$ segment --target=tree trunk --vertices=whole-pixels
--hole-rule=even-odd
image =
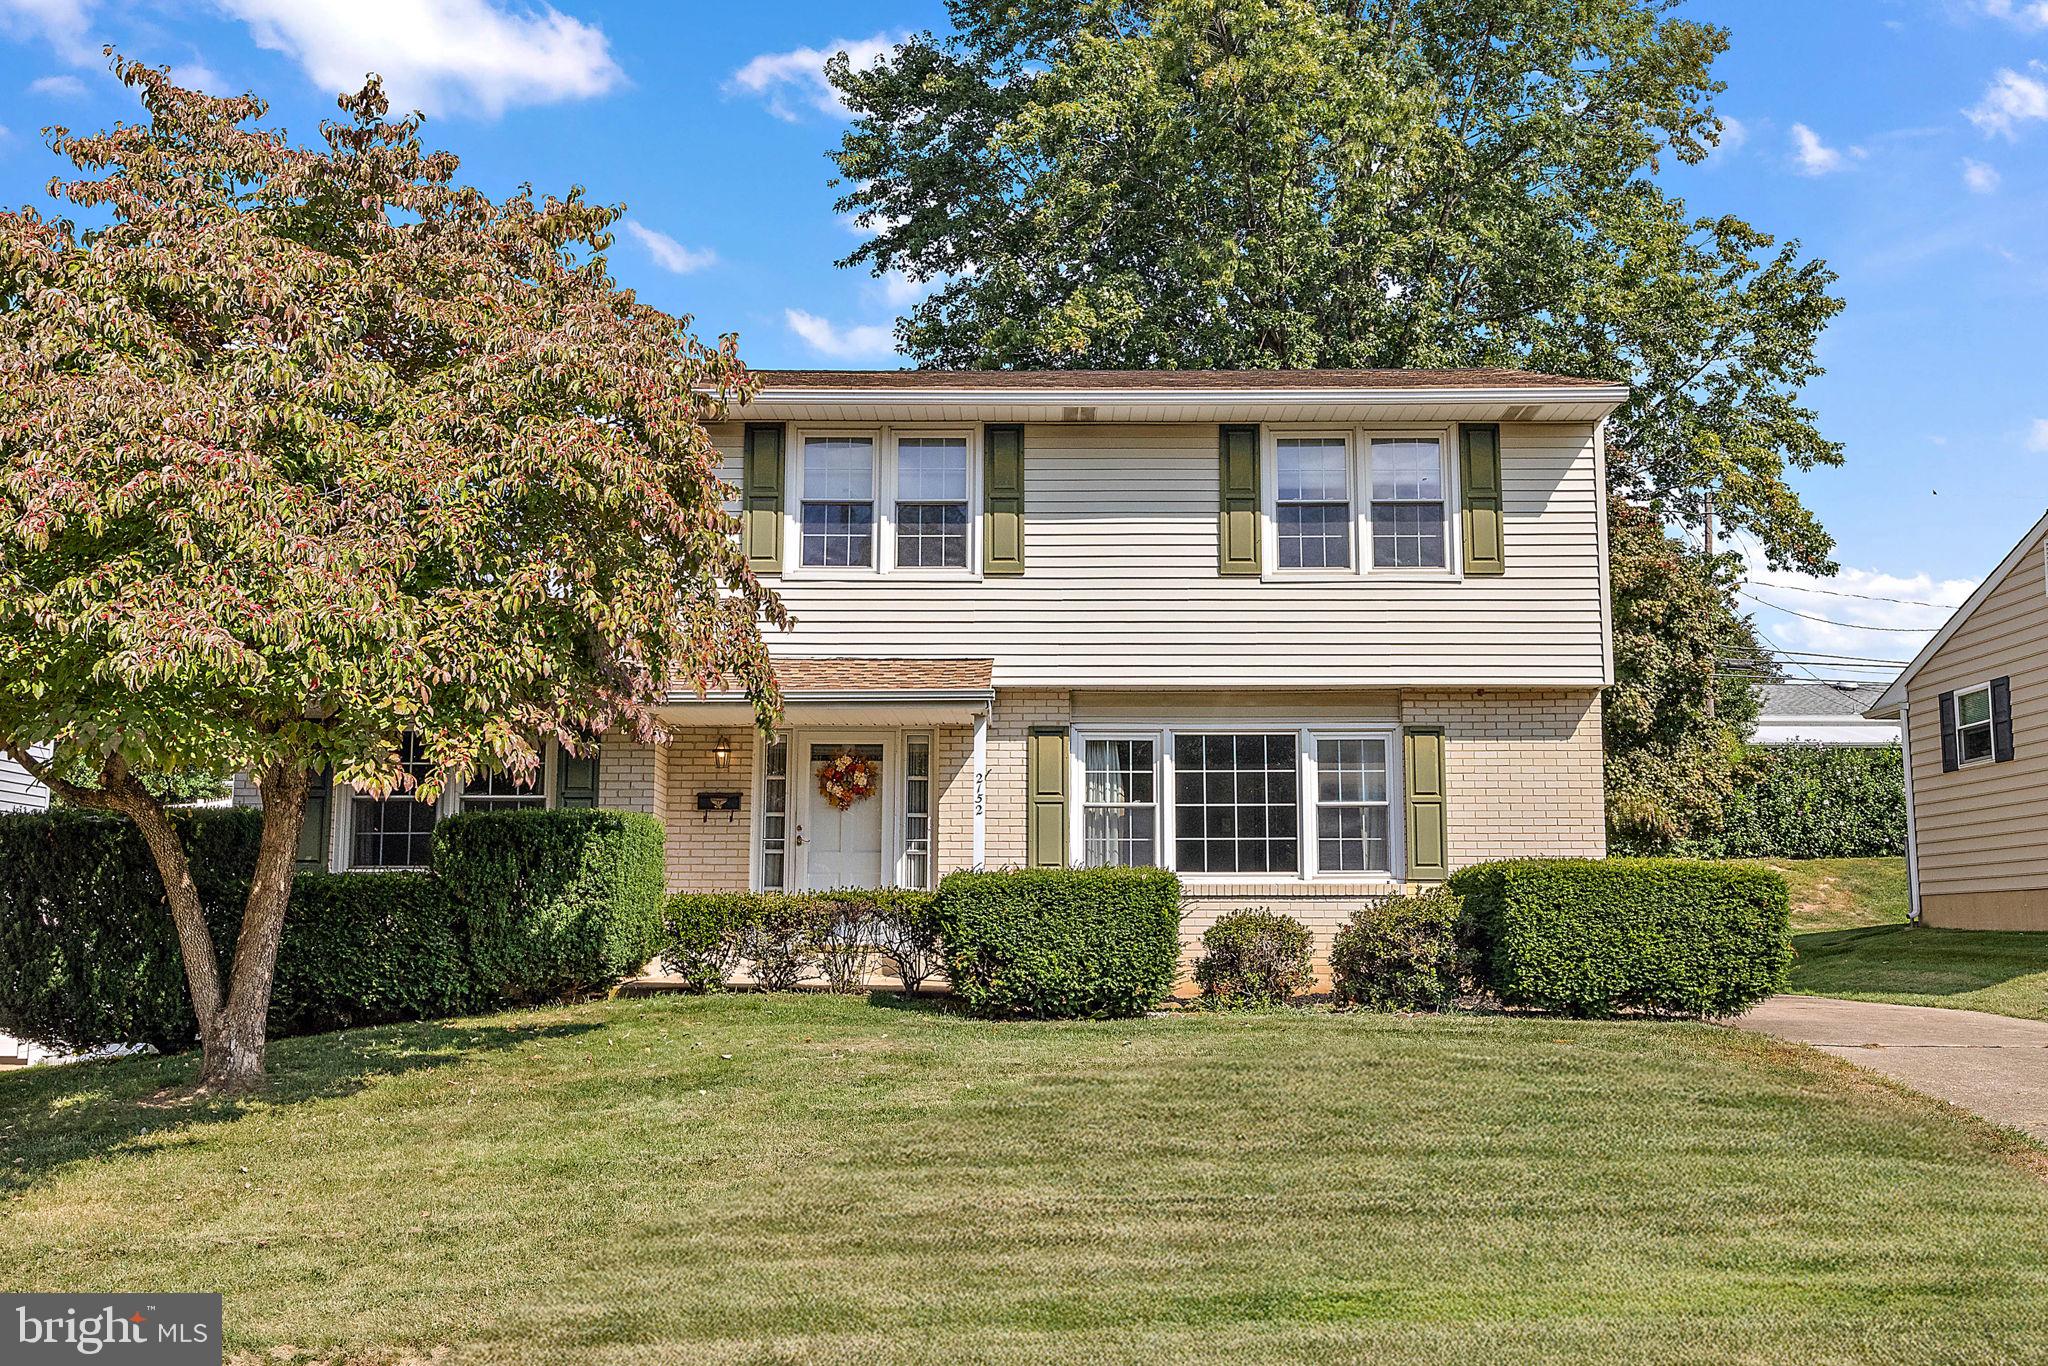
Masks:
[[[267,1025],[277,955],[296,868],[296,857],[310,783],[306,770],[275,764],[259,777],[264,819],[257,858],[234,951],[226,994],[211,1031],[202,1026],[203,1065],[200,1086],[205,1090],[239,1092],[259,1086],[263,1078]]]
[[[203,1046],[211,1053],[210,1025],[218,1019],[222,997],[217,954],[182,843],[161,805],[129,777],[126,782],[106,781],[102,790],[108,793],[107,808],[128,816],[137,827],[156,864],[165,890]],[[117,777],[110,768],[106,778]]]

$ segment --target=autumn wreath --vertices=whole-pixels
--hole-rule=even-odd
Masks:
[[[820,793],[835,807],[844,810],[875,794],[878,789],[876,766],[872,761],[849,751],[840,753],[819,770],[818,784]]]

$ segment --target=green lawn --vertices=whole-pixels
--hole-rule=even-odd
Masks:
[[[1978,1010],[2048,1021],[2048,934],[1930,929],[1907,924],[1908,895],[1903,858],[1775,861],[1765,863],[1786,875],[1792,901],[1795,959],[1789,987],[1793,993]]]
[[[642,1000],[291,1041],[275,1047],[273,1098],[242,1109],[187,1106],[157,1092],[190,1077],[189,1059],[137,1059],[0,1076],[0,1283],[18,1290],[99,1287],[224,1290],[232,1346],[270,1360],[612,1363],[688,1360],[992,1360],[1987,1361],[2048,1358],[2048,1187],[2039,1150],[1819,1055],[1713,1026],[1469,1017],[1404,1019],[1305,1012],[1068,1025],[996,1024],[845,999],[735,996]]]

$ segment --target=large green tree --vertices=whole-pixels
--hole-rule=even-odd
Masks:
[[[263,103],[181,90],[157,70],[115,60],[149,118],[94,135],[52,130],[52,146],[81,173],[53,189],[99,224],[87,229],[28,210],[0,214],[0,746],[75,803],[131,816],[162,873],[203,1044],[202,1086],[238,1090],[260,1080],[270,987],[311,775],[321,770],[377,794],[408,790],[423,801],[480,769],[532,775],[549,740],[577,749],[610,728],[658,735],[654,709],[674,683],[738,677],[768,709],[774,693],[757,622],[787,617],[745,568],[705,424],[751,384],[729,338],[715,348],[613,284],[602,256],[617,209],[521,192],[499,203],[455,182],[456,159],[421,146],[417,118],[392,121],[374,79],[304,148],[261,123]],[[261,849],[229,964],[220,963],[159,778],[242,769],[256,777],[266,807]],[[420,738],[425,775],[400,765],[406,736]]]
[[[1652,177],[1665,161],[1699,162],[1719,138],[1712,67],[1727,32],[1671,14],[1679,0],[1028,0],[994,6],[951,0],[952,33],[915,36],[867,70],[836,57],[828,71],[854,119],[835,158],[846,190],[839,206],[873,234],[846,261],[937,284],[899,327],[905,349],[921,363],[954,366],[1311,368],[1509,366],[1628,380],[1635,395],[1611,422],[1614,488],[1694,521],[1710,495],[1724,526],[1753,532],[1774,562],[1824,569],[1832,544],[1784,479],[1787,471],[1841,460],[1797,395],[1816,372],[1815,339],[1839,307],[1826,266],[1735,217],[1697,217]]]

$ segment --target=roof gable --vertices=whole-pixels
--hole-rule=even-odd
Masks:
[[[1974,613],[2020,565],[2048,526],[2048,514],[2044,514],[2025,534],[1999,564],[1944,624],[1870,708],[1866,714],[1874,717],[1895,715],[1899,707],[1905,703],[1909,683],[1939,652]]]

